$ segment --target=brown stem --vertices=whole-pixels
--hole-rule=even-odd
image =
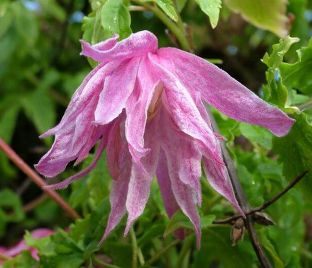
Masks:
[[[47,185],[43,179],[20,158],[11,147],[7,144],[6,144],[4,140],[0,138],[0,148],[13,163],[22,171],[36,184],[63,209],[68,215],[70,217],[75,220],[76,219],[80,218],[79,214],[57,193],[53,190],[45,188]]]
[[[303,173],[299,175],[294,179],[280,192],[274,196],[269,200],[265,202],[260,206],[256,208],[252,209],[247,212],[246,211],[246,215],[252,215],[257,212],[259,212],[265,209],[270,206],[278,200],[291,189],[298,183],[303,179],[303,177],[310,171],[304,171]],[[238,215],[234,215],[234,216],[221,220],[216,220],[212,223],[217,224],[230,224],[242,216]]]
[[[47,199],[49,197],[44,193],[37,198],[31,201],[25,205],[23,206],[23,210],[24,212],[28,212],[31,211]]]
[[[246,218],[244,219],[246,228],[249,234],[251,241],[252,245],[260,263],[262,268],[271,268],[272,266],[269,261],[265,254],[257,237],[257,234],[254,228],[252,216],[246,214],[247,211],[249,211],[249,205],[246,198],[238,178],[234,164],[231,158],[224,142],[220,142],[224,161],[227,168],[232,186],[237,200],[243,211],[245,212]],[[219,132],[217,124],[212,113],[208,110],[211,120],[212,126],[215,132]]]

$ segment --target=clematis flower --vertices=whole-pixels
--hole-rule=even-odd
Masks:
[[[32,247],[27,246],[24,240],[22,240],[14,246],[9,248],[1,247],[0,248],[0,253],[5,256],[8,257],[14,257],[18,255],[22,252],[25,251],[29,251],[34,259],[38,261],[39,259],[38,250]],[[55,232],[54,231],[46,228],[40,228],[31,232],[31,236],[34,238],[43,238],[51,235]],[[1,265],[1,260],[0,263]]]
[[[235,197],[223,159],[220,144],[220,136],[214,132],[204,104],[211,105],[228,116],[237,120],[265,127],[277,136],[286,135],[295,121],[278,109],[265,102],[221,69],[194,55],[175,48],[158,48],[157,39],[153,34],[147,31],[141,31],[119,42],[117,36],[95,45],[82,41],[82,54],[100,63],[84,80],[75,93],[64,115],[59,124],[40,137],[55,135],[54,145],[42,158],[36,166],[38,172],[50,178],[64,171],[68,163],[74,160],[76,164],[86,158],[90,150],[98,143],[93,162],[86,169],[63,181],[50,187],[54,189],[61,189],[90,172],[94,168],[102,153],[106,149],[108,168],[113,180],[110,198],[111,210],[103,239],[107,237],[127,212],[128,216],[125,232],[126,235],[134,221],[142,214],[149,197],[152,178],[156,175],[167,213],[170,217],[180,208],[194,225],[198,244],[201,236],[200,221],[197,209],[201,204],[201,162],[210,185],[230,202],[239,212],[243,213]]]

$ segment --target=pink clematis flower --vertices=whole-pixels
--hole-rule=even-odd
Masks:
[[[34,260],[40,261],[39,260],[38,250],[34,248],[27,246],[24,240],[22,240],[14,246],[9,248],[1,247],[0,248],[0,253],[5,256],[8,257],[14,257],[18,255],[22,252],[25,251],[29,251]],[[49,229],[44,228],[40,228],[31,232],[31,236],[34,238],[43,238],[51,235],[55,232],[54,231]],[[1,260],[0,263],[1,265]]]
[[[117,36],[95,45],[82,41],[82,54],[100,63],[85,79],[75,93],[60,123],[41,136],[56,135],[53,146],[36,165],[36,169],[45,176],[52,177],[62,172],[70,161],[76,160],[76,164],[85,159],[91,149],[99,142],[93,162],[88,168],[61,182],[50,187],[56,189],[65,188],[72,182],[82,177],[94,168],[102,152],[106,148],[108,168],[113,179],[110,198],[111,210],[103,240],[114,229],[127,211],[128,217],[125,234],[127,234],[132,224],[142,213],[149,197],[151,181],[156,174],[167,213],[171,217],[179,208],[194,224],[198,245],[201,237],[200,220],[196,207],[201,205],[200,179],[202,162],[208,181],[215,190],[226,198],[238,211],[242,212],[236,200],[222,156],[219,141],[220,137],[213,132],[207,112],[203,103],[213,106],[228,116],[237,120],[265,127],[278,136],[286,135],[295,121],[278,109],[266,103],[221,69],[194,55],[175,48],[158,48],[157,39],[153,34],[147,31],[141,31],[118,43]]]

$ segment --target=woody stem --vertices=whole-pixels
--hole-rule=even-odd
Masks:
[[[47,184],[45,182],[34,170],[30,168],[16,152],[7,144],[6,144],[4,140],[0,138],[0,150],[3,151],[6,156],[22,171],[37,185],[52,199],[67,213],[69,217],[75,220],[76,219],[80,218],[79,214],[57,193],[53,190],[49,189],[46,188]]]

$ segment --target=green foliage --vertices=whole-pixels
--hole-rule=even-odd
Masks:
[[[156,4],[164,11],[166,15],[170,17],[173,21],[177,21],[178,20],[178,16],[175,9],[174,2],[173,0],[156,0]]]
[[[22,209],[21,201],[17,195],[15,193],[8,189],[3,189],[5,190],[0,191],[0,235],[3,235],[6,229],[6,225],[9,223],[22,221],[24,217],[24,213]]]
[[[285,36],[287,33],[287,18],[285,13],[286,9],[287,1],[285,0],[263,0],[259,1],[239,0],[226,0],[225,3],[235,12],[239,13],[248,21],[256,26],[273,32],[279,36]]]
[[[171,32],[166,36],[164,26],[152,11],[155,6],[175,27],[182,27],[193,39],[195,52],[204,58],[222,58],[222,68],[230,72],[250,88],[259,88],[261,84],[265,99],[279,107],[292,116],[297,121],[287,137],[277,138],[263,128],[233,121],[215,110],[212,110],[235,163],[239,178],[251,206],[258,206],[279,192],[296,176],[312,166],[311,98],[312,82],[310,74],[311,68],[312,41],[307,42],[311,26],[307,18],[312,7],[308,0],[290,0],[287,11],[295,15],[291,30],[292,37],[287,37],[271,47],[276,40],[274,35],[241,22],[239,16],[232,16],[228,9],[221,8],[222,0],[134,0],[105,0],[75,1],[63,0],[14,1],[4,0],[0,3],[0,73],[1,86],[0,97],[0,137],[9,143],[31,166],[48,148],[47,144],[40,142],[37,136],[51,127],[60,119],[71,96],[90,69],[83,58],[78,56],[81,48],[78,41],[81,37],[94,44],[118,33],[122,40],[137,30],[150,29],[158,37],[160,46],[176,45],[177,41]],[[157,183],[153,180],[150,199],[143,214],[134,225],[136,244],[133,237],[123,237],[125,218],[102,245],[98,245],[105,229],[110,209],[109,198],[111,178],[107,169],[105,155],[98,161],[97,168],[61,194],[83,217],[72,223],[51,199],[45,200],[30,211],[26,211],[27,205],[41,196],[41,192],[36,186],[25,183],[26,178],[10,163],[4,154],[0,151],[0,235],[2,246],[10,246],[21,240],[26,229],[25,241],[28,245],[38,250],[40,261],[35,261],[27,250],[3,264],[3,268],[70,267],[130,267],[135,251],[138,255],[138,267],[258,267],[258,261],[247,235],[233,248],[230,239],[230,227],[212,224],[213,220],[227,217],[233,210],[229,203],[212,189],[205,178],[201,179],[203,196],[202,206],[199,210],[203,235],[201,248],[197,250],[193,227],[188,219],[179,210],[170,220],[166,214]],[[265,251],[274,267],[312,267],[311,256],[312,245],[307,220],[311,215],[311,175],[265,211],[277,225],[267,227],[256,225],[257,233]],[[286,0],[262,1],[227,0],[225,4],[233,10],[240,13],[252,24],[281,36],[286,33]],[[47,227],[56,230],[52,236],[39,239],[31,238],[29,231],[39,227]],[[66,172],[62,176],[66,177],[90,164],[94,155],[90,155],[80,166]],[[77,10],[85,14],[82,24],[71,20]],[[39,3],[39,10],[26,9],[25,2]],[[178,241],[174,235],[183,228],[186,240]],[[264,55],[263,62],[267,68],[264,81],[264,65],[259,62],[265,51],[270,51]],[[229,46],[237,47],[237,54],[229,54]]]
[[[131,19],[130,14],[128,8],[128,1],[124,0],[109,0],[105,1],[94,1],[92,8],[93,11],[86,17],[84,19],[82,28],[84,33],[82,38],[92,43],[96,43],[104,40],[111,37],[115,34],[119,35],[121,39],[128,37],[131,33],[131,27],[130,29]]]
[[[221,0],[208,0],[210,1],[204,0],[196,0],[202,11],[209,17],[212,28],[215,28],[217,25],[219,19],[219,15],[222,3]]]

